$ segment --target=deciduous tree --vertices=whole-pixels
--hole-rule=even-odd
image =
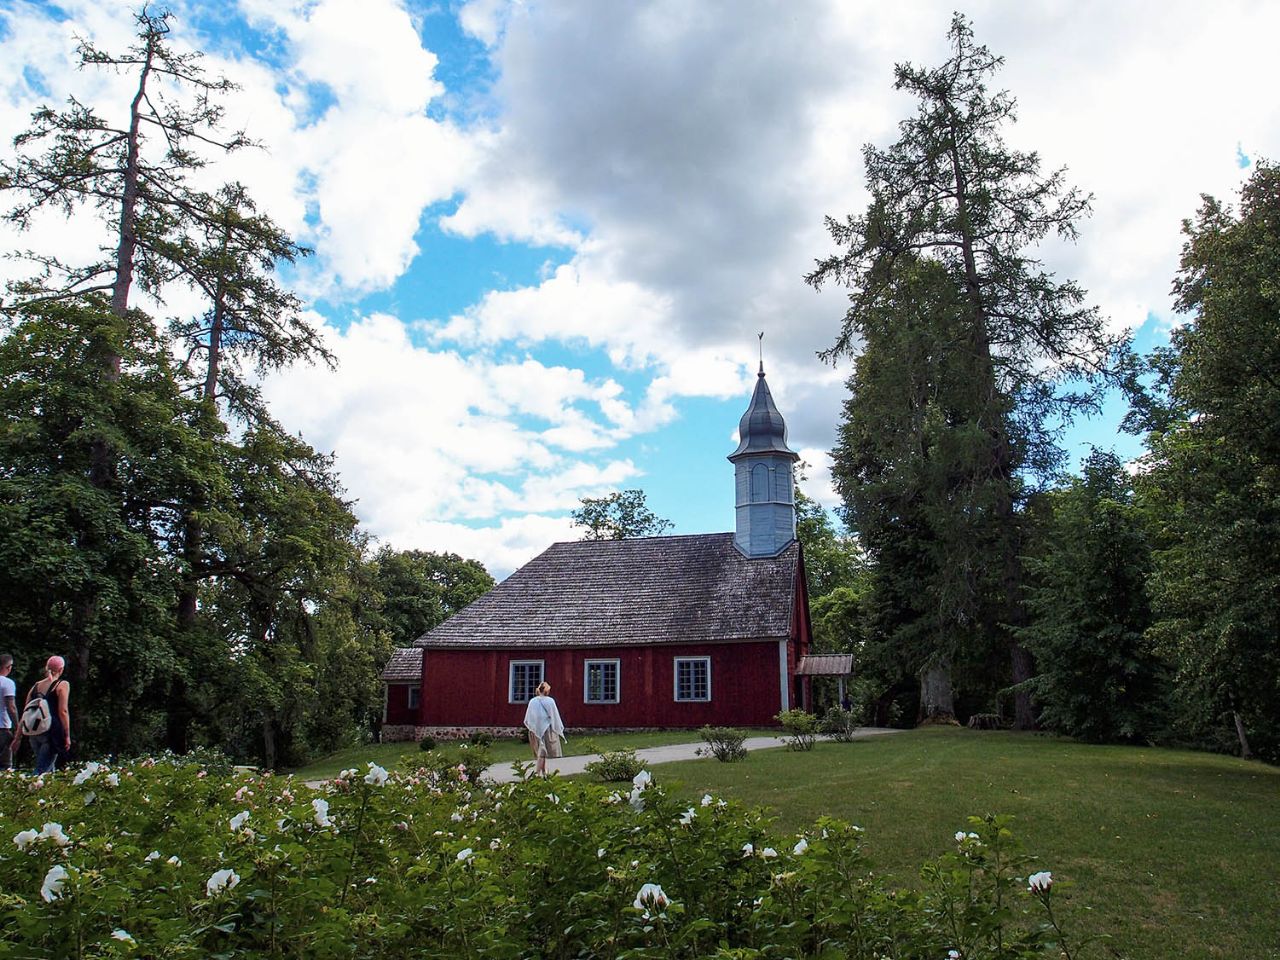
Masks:
[[[1095,450],[1083,465],[1083,475],[1039,496],[1031,511],[1033,522],[1027,559],[1029,624],[1021,630],[1022,640],[1036,657],[1037,673],[1032,683],[1044,728],[1094,742],[1148,741],[1161,729],[1167,714],[1161,680],[1163,669],[1146,634],[1151,622],[1147,582],[1152,565],[1145,519],[1134,502],[1131,482],[1115,454]]]
[[[1187,239],[1174,289],[1178,307],[1190,315],[1190,322],[1172,332],[1170,349],[1155,357],[1163,388],[1160,417],[1150,423],[1148,470],[1140,479],[1139,492],[1155,523],[1155,570],[1151,588],[1157,621],[1151,633],[1176,670],[1176,687],[1185,720],[1196,730],[1233,729],[1241,753],[1280,758],[1280,727],[1275,706],[1280,700],[1280,552],[1280,361],[1280,167],[1262,161],[1242,189],[1238,211],[1206,196],[1196,217],[1183,224]]]
[[[573,525],[584,529],[582,540],[613,540],[660,535],[673,526],[671,522],[657,516],[648,508],[644,491],[636,489],[631,489],[596,498],[585,497],[580,500],[581,506],[572,512]]]

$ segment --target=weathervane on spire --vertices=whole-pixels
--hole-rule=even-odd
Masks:
[[[758,377],[764,377],[763,360],[763,339],[764,333],[763,331],[758,334],[760,363]]]

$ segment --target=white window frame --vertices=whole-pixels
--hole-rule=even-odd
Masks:
[[[673,698],[675,702],[711,702],[712,698],[711,656],[689,656],[687,657],[675,657],[673,665]],[[697,697],[680,697],[679,672],[681,663],[691,663],[700,662],[705,664],[707,693],[705,698]]]
[[[508,680],[508,702],[512,704],[527,704],[536,694],[536,688],[545,678],[545,660],[513,660],[509,661]],[[536,664],[539,672],[538,681],[533,686],[528,699],[522,700],[514,699],[516,666],[531,666]]]
[[[408,685],[406,700],[407,708],[412,710],[420,708],[421,698],[421,684]]]
[[[598,659],[588,659],[584,661],[583,704],[616,704],[620,703],[621,674],[619,658],[600,658]],[[593,665],[612,666],[615,674],[614,695],[613,699],[590,699],[590,670]]]

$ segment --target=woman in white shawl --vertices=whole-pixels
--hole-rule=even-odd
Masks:
[[[537,687],[537,695],[530,700],[524,720],[524,726],[529,730],[529,741],[536,760],[536,773],[540,776],[546,776],[546,761],[547,757],[558,758],[562,756],[561,742],[564,736],[564,726],[555,701],[550,695],[550,684],[544,680]]]

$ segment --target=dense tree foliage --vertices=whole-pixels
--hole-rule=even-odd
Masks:
[[[1022,640],[1036,657],[1037,675],[1031,683],[1043,727],[1087,740],[1148,742],[1163,731],[1165,691],[1160,686],[1163,669],[1146,634],[1151,622],[1147,583],[1152,566],[1145,519],[1135,504],[1131,483],[1116,455],[1095,451],[1083,465],[1083,475],[1043,494],[1033,506],[1034,525],[1027,558],[1029,623],[1022,631]]]
[[[948,576],[952,582],[921,597],[904,597],[900,615],[918,629],[917,667],[945,669],[976,623],[1009,650],[1011,679],[1017,684],[1017,725],[1031,727],[1033,716],[1025,682],[1032,676],[1032,663],[1014,628],[1022,619],[1022,481],[1029,471],[1050,471],[1060,460],[1053,433],[1056,423],[1096,404],[1095,378],[1116,346],[1078,285],[1055,278],[1033,255],[1035,245],[1051,234],[1074,239],[1077,220],[1088,212],[1089,199],[1067,185],[1062,169],[1043,175],[1038,155],[1008,148],[1002,132],[1014,119],[1015,102],[1006,92],[992,93],[986,85],[1003,61],[975,42],[968,21],[957,13],[950,28],[951,58],[935,70],[899,64],[894,85],[918,99],[917,113],[900,123],[900,140],[885,149],[867,145],[864,157],[871,201],[864,215],[826,221],[840,252],[820,261],[808,279],[815,287],[831,281],[850,287],[850,305],[829,357],[850,353],[906,296],[920,309],[937,309],[936,336],[924,350],[933,361],[963,372],[958,422],[942,420],[958,446],[941,457],[917,461],[915,469],[886,473],[886,481],[916,516],[905,516],[901,577]],[[916,495],[921,471],[953,472],[936,490],[943,497],[959,494],[944,532]],[[938,547],[970,558],[960,565],[935,563]],[[997,613],[975,622],[974,613],[992,599],[1001,605]],[[933,385],[925,381],[925,397],[909,400],[923,416]],[[867,544],[879,569],[896,562]],[[980,581],[989,576],[999,583],[992,596]],[[857,530],[865,511],[855,505],[851,519]],[[856,476],[860,467],[847,463],[846,476]],[[926,627],[929,618],[946,628]]]
[[[209,194],[193,187],[188,177],[220,152],[248,144],[240,134],[221,135],[218,96],[232,85],[203,75],[197,55],[175,54],[168,45],[170,16],[139,13],[138,45],[118,57],[81,44],[82,66],[115,69],[137,78],[126,126],[115,127],[74,98],[64,112],[41,108],[0,173],[0,183],[14,202],[6,216],[21,228],[43,207],[75,215],[94,210],[113,232],[100,260],[84,266],[38,255],[39,274],[10,289],[0,365],[0,621],[24,688],[50,653],[67,653],[74,686],[73,738],[87,753],[217,744],[238,756],[286,765],[359,736],[377,719],[379,670],[399,633],[411,583],[394,583],[387,613],[378,561],[366,561],[366,540],[339,486],[331,461],[276,423],[245,376],[295,363],[331,360],[317,332],[302,319],[300,301],[275,281],[275,268],[307,253],[258,210],[238,183]],[[450,555],[422,573],[421,585],[437,619],[454,611],[492,584],[480,565]],[[177,283],[198,292],[205,304],[199,316],[172,318],[166,330],[131,304],[135,285],[158,301]]]
[[[1172,332],[1171,347],[1153,359],[1159,378],[1158,403],[1146,407],[1150,451],[1139,491],[1154,524],[1155,567],[1151,590],[1157,620],[1151,633],[1176,670],[1176,688],[1183,727],[1201,737],[1231,728],[1242,752],[1280,758],[1280,550],[1280,374],[1280,167],[1262,162],[1243,188],[1238,212],[1207,196],[1196,217],[1183,225],[1187,239],[1174,289],[1179,308],[1191,314],[1190,322]]]
[[[571,513],[574,526],[583,528],[583,540],[611,540],[653,536],[659,536],[672,527],[671,522],[656,515],[648,508],[644,491],[637,489],[631,489],[596,498],[584,497],[580,500],[581,505]]]
[[[381,599],[373,618],[377,628],[387,635],[395,646],[406,646],[491,589],[495,582],[481,564],[452,553],[445,554],[415,550],[399,551],[383,546],[368,562],[369,583]]]

